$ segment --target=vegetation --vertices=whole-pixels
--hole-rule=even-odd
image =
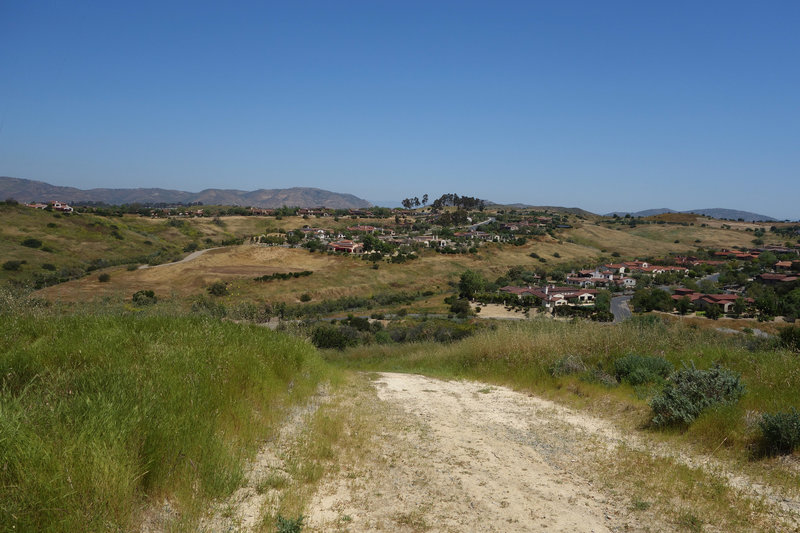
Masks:
[[[791,454],[796,448],[800,447],[800,414],[796,409],[792,408],[787,412],[779,412],[774,414],[764,413],[759,424],[763,434],[763,447],[768,453],[783,454]]]
[[[255,281],[263,281],[282,280],[295,279],[300,277],[309,276],[314,273],[311,271],[307,271],[285,273],[276,273],[268,275],[264,275],[259,277],[254,278]]]
[[[187,513],[196,503],[228,493],[236,487],[242,475],[242,459],[276,428],[285,406],[303,399],[314,389],[323,372],[319,359],[307,343],[268,330],[195,317],[97,315],[68,317],[38,313],[6,313],[0,314],[0,434],[0,524],[19,531],[98,531],[131,529],[143,501],[166,496]]]
[[[654,414],[652,421],[656,426],[663,426],[680,424],[689,425],[705,410],[716,405],[726,405],[736,403],[745,392],[745,385],[741,383],[739,375],[715,365],[709,370],[699,370],[692,364],[672,374],[661,392],[652,399],[650,404]]]

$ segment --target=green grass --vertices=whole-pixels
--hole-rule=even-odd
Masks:
[[[149,505],[165,498],[185,515],[202,507],[201,503],[229,494],[241,482],[244,459],[277,428],[288,405],[305,400],[325,373],[325,366],[307,342],[268,330],[196,317],[134,316],[118,315],[54,316],[42,313],[7,313],[0,314],[0,522],[0,529],[22,531],[99,531],[134,528]]]

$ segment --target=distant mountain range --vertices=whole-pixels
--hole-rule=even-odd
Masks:
[[[667,213],[687,213],[700,215],[720,219],[737,220],[741,219],[748,222],[761,221],[776,221],[777,219],[768,216],[745,211],[720,208],[715,208],[697,209],[685,211],[677,211],[667,208],[661,208],[659,209],[652,209],[635,212],[620,211],[609,213],[603,216],[615,216],[613,215],[624,216],[628,214],[634,217],[645,217],[654,216]]]
[[[254,191],[244,191],[228,189],[207,189],[196,193],[183,191],[154,188],[119,189],[103,188],[84,190],[71,187],[56,186],[40,181],[8,177],[0,177],[0,201],[11,197],[20,202],[47,201],[56,200],[69,203],[102,202],[111,205],[139,203],[147,205],[162,203],[180,203],[187,204],[201,202],[205,205],[234,205],[271,208],[285,206],[306,208],[323,206],[336,209],[365,208],[371,206],[370,202],[350,194],[337,193],[315,188],[296,187],[285,189],[261,189]]]

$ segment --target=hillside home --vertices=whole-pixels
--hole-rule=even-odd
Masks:
[[[335,252],[339,252],[353,254],[358,254],[363,253],[364,249],[362,244],[354,242],[350,240],[340,240],[328,244],[328,249]]]

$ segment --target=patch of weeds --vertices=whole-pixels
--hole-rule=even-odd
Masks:
[[[581,357],[577,355],[568,354],[557,360],[550,368],[550,374],[554,377],[559,377],[584,372],[588,369],[587,368]]]
[[[393,520],[398,524],[406,526],[410,528],[414,531],[425,531],[430,529],[424,518],[423,513],[419,508],[410,512],[403,512],[397,513],[393,516]]]
[[[644,511],[649,509],[652,505],[650,501],[641,500],[637,498],[637,499],[632,500],[631,504],[630,509],[636,511]]]
[[[610,388],[618,386],[618,383],[615,377],[609,374],[600,368],[594,368],[581,375],[581,380],[588,383],[595,383]]]
[[[491,387],[485,387],[483,388],[478,390],[477,392],[483,394],[487,394],[491,393],[494,389]]]
[[[274,472],[259,482],[256,487],[256,492],[259,494],[263,494],[267,492],[271,489],[275,489],[279,490],[285,487],[288,483],[288,479],[282,475]]]
[[[686,529],[687,531],[696,532],[698,533],[703,531],[703,521],[691,512],[685,512],[679,517],[678,521],[678,525]]]
[[[630,354],[614,361],[614,370],[616,378],[620,381],[624,381],[634,386],[652,382],[661,383],[673,371],[673,367],[671,363],[662,357],[635,355],[637,354]]]
[[[295,518],[288,518],[278,514],[276,521],[276,529],[277,533],[299,533],[302,531],[303,523],[305,517],[302,514]]]

